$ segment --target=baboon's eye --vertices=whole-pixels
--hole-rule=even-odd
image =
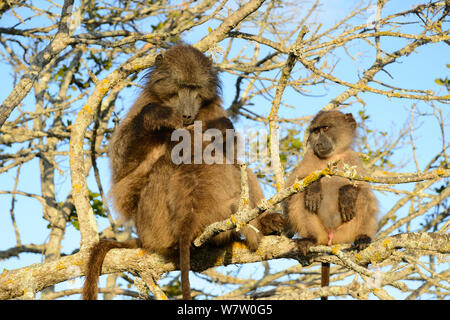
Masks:
[[[323,126],[325,127],[322,127],[323,132],[324,132],[328,131],[329,127],[327,126]]]
[[[319,134],[320,132],[320,128],[314,128],[313,131],[314,134]]]

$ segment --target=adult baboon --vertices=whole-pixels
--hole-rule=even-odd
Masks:
[[[175,164],[172,153],[175,142],[170,139],[175,130],[187,130],[193,151],[190,161],[196,156],[194,121],[200,121],[202,130],[217,129],[225,136],[226,129],[233,129],[233,125],[222,108],[219,93],[219,79],[210,59],[191,46],[181,44],[171,48],[162,55],[157,56],[154,67],[148,75],[148,81],[143,91],[111,138],[109,154],[112,173],[112,187],[111,192],[116,210],[126,219],[132,219],[136,225],[138,240],[125,243],[117,243],[117,247],[141,247],[149,251],[165,254],[175,249],[179,251],[183,298],[191,299],[188,273],[191,242],[210,224],[227,218],[237,209],[240,195],[240,169],[232,159],[227,159],[226,148],[235,148],[235,142],[224,139],[222,149],[215,150],[215,158],[223,158],[222,164],[208,164],[191,161]],[[108,250],[115,246],[113,241],[102,241],[93,248],[83,293],[85,299],[96,299],[98,278],[101,268],[101,263]],[[262,233],[258,233],[249,227],[243,227],[242,233],[249,248],[256,249],[263,234],[270,233],[281,226],[281,216],[277,214],[264,214],[250,223]],[[249,170],[250,206],[254,206],[264,197],[254,174]],[[220,233],[211,240],[219,245],[240,237],[236,231]],[[200,140],[200,152],[205,149],[206,143]]]

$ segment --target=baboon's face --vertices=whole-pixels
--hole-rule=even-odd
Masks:
[[[175,109],[182,115],[183,123],[186,127],[194,122],[201,107],[209,103],[214,99],[215,95],[210,93],[212,92],[207,89],[195,84],[182,84],[174,83],[171,78],[160,81],[153,86],[158,89],[156,91],[162,104]]]
[[[327,158],[331,156],[334,152],[335,146],[334,136],[330,133],[330,129],[333,130],[333,128],[327,125],[317,127],[311,129],[310,136],[310,144],[313,149],[315,154],[320,158]]]
[[[200,94],[200,88],[193,86],[184,86],[179,89],[171,95],[166,104],[176,109],[182,116],[183,121],[183,125],[186,126],[193,124],[202,105],[204,100]]]
[[[214,100],[217,96],[217,91],[219,84],[216,71],[213,68],[211,60],[204,56],[201,52],[194,48],[189,46],[175,46],[156,58],[155,68],[151,75],[149,86],[153,96],[157,98],[161,104],[174,108],[182,115],[184,126],[192,124],[195,120],[200,109]]]
[[[356,123],[353,117],[350,113],[344,114],[338,111],[320,112],[310,124],[308,143],[318,158],[324,159],[328,158],[349,148],[354,138]]]

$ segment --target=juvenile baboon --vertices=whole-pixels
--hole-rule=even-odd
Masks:
[[[146,86],[122,122],[115,131],[111,140],[109,152],[112,177],[111,195],[116,209],[126,219],[132,219],[136,225],[138,240],[121,243],[110,241],[100,241],[93,249],[88,265],[83,293],[84,299],[95,299],[97,294],[97,283],[103,259],[111,248],[132,248],[141,247],[148,251],[166,254],[173,250],[179,250],[179,260],[181,272],[183,299],[191,299],[188,274],[190,267],[190,243],[210,224],[230,217],[237,209],[240,195],[240,168],[232,160],[231,164],[210,164],[190,162],[175,164],[171,151],[175,145],[171,138],[173,132],[178,129],[186,129],[190,136],[193,150],[195,139],[193,125],[194,121],[200,121],[202,130],[217,129],[225,136],[225,130],[234,128],[221,106],[219,81],[211,60],[191,46],[181,44],[171,48],[162,55],[157,56],[154,67],[149,74]],[[248,226],[241,231],[249,248],[253,250],[257,248],[262,235],[281,229],[282,220],[280,214],[264,214],[250,223],[262,233],[258,233]],[[264,198],[255,175],[249,170],[250,206],[254,206]],[[222,233],[213,238],[212,242],[219,245],[240,237],[233,231]],[[224,138],[223,149],[218,151],[218,157],[227,158],[226,150],[230,142]],[[205,142],[201,142],[201,151],[206,147]],[[235,148],[233,139],[231,147]],[[195,149],[191,157],[195,157]]]
[[[286,204],[289,226],[303,238],[299,243],[299,249],[305,256],[310,246],[319,244],[324,245],[343,243],[353,243],[358,250],[366,248],[376,233],[377,223],[377,201],[368,183],[364,182],[354,182],[342,177],[333,176],[323,178],[313,183],[303,192],[296,194],[289,199]],[[338,111],[325,111],[317,114],[310,125],[307,149],[303,159],[290,175],[287,184],[292,185],[296,178],[302,179],[315,170],[324,169],[329,162],[339,160],[338,165],[341,169],[346,165],[353,167],[359,175],[367,174],[358,156],[351,147],[355,135],[356,123],[351,113],[344,114]],[[322,286],[327,286],[329,281],[329,264],[322,264]]]

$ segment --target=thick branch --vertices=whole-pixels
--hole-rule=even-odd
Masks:
[[[293,185],[281,190],[268,200],[264,200],[254,208],[248,211],[245,215],[240,213],[235,214],[242,216],[242,222],[247,223],[254,219],[264,212],[268,210],[274,209],[276,205],[296,193],[304,191],[306,187],[315,181],[325,176],[331,176],[335,175],[358,181],[364,181],[374,183],[392,184],[407,183],[429,180],[433,180],[440,177],[450,177],[450,169],[439,169],[423,173],[405,173],[395,174],[393,173],[388,176],[361,176],[350,170],[345,171],[334,168],[334,164],[330,163],[329,167],[319,170],[313,172],[302,180],[296,179]],[[212,237],[222,232],[236,228],[236,222],[232,219],[227,219],[222,221],[214,223],[208,226],[202,234],[194,240],[194,246],[200,246]]]
[[[222,248],[212,247],[206,247],[192,251],[192,271],[200,272],[215,266],[256,262],[282,258],[291,258],[303,261],[326,261],[327,257],[333,258],[338,249],[340,251],[348,249],[348,245],[341,245],[329,247],[325,246],[310,247],[310,253],[305,257],[299,254],[297,241],[280,236],[265,236],[258,250],[252,253],[242,242],[236,242]],[[5,270],[0,275],[0,299],[9,299],[21,296],[29,290],[38,292],[47,287],[62,282],[66,280],[84,275],[84,265],[86,261],[80,252],[73,255],[61,258],[55,261],[37,264],[10,271]],[[375,241],[366,249],[359,252],[346,253],[346,259],[350,259],[351,265],[360,271],[361,266],[369,262],[379,262],[389,257],[398,249],[406,248],[412,250],[425,251],[429,254],[450,254],[450,235],[434,233],[409,233],[396,235]],[[102,269],[102,274],[127,271],[141,273],[151,270],[153,275],[158,276],[166,272],[177,270],[178,266],[173,261],[178,259],[174,257],[165,257],[155,254],[147,254],[141,249],[114,249],[107,254]],[[335,258],[334,262],[339,263],[339,258]]]

